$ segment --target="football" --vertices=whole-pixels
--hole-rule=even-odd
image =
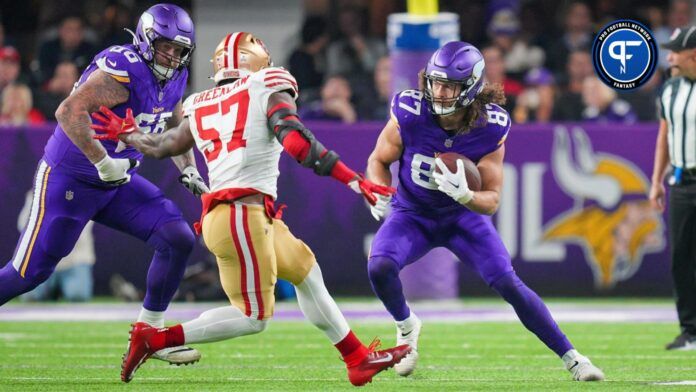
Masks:
[[[449,152],[438,155],[438,156],[452,173],[457,171],[457,166],[456,161],[461,160],[463,161],[468,185],[470,190],[477,191],[481,191],[481,176],[476,164],[465,156],[454,152]],[[439,173],[440,171],[436,164],[435,171]]]

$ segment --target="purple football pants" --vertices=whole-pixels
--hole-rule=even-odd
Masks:
[[[561,356],[573,347],[556,323],[542,300],[518,278],[512,266],[510,257],[489,217],[469,211],[430,216],[426,214],[400,209],[395,209],[380,228],[373,241],[368,264],[368,272],[372,288],[396,321],[405,320],[411,313],[405,300],[399,275],[400,270],[417,260],[434,247],[444,247],[450,250],[464,263],[476,270],[486,283],[495,290],[512,306],[525,327],[538,336],[552,351]]]
[[[144,307],[155,312],[165,310],[178,287],[186,267],[186,261],[193,248],[195,237],[184,220],[181,212],[156,186],[137,174],[133,174],[129,183],[116,187],[99,187],[79,180],[59,167],[54,169],[42,160],[39,164],[34,184],[34,195],[28,224],[21,236],[12,259],[0,271],[0,305],[25,292],[30,291],[48,278],[61,258],[69,254],[87,222],[91,220],[132,235],[146,242],[155,249],[147,277]]]

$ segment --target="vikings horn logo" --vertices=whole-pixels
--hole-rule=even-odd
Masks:
[[[639,268],[644,254],[658,252],[664,249],[662,216],[651,209],[646,196],[649,183],[639,168],[618,156],[594,152],[587,134],[580,128],[573,129],[573,139],[575,147],[576,163],[573,159],[568,131],[561,126],[555,129],[552,157],[552,167],[554,178],[562,190],[575,201],[573,208],[555,218],[545,226],[544,239],[578,244],[583,248],[586,259],[592,270],[597,288],[607,289],[612,287],[618,282],[630,278]]]

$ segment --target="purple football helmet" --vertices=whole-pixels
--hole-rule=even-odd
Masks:
[[[483,57],[479,50],[468,42],[454,41],[446,44],[436,51],[431,57],[425,69],[425,89],[424,94],[431,112],[437,115],[448,115],[453,113],[458,109],[470,105],[483,88],[483,74],[485,66]],[[433,82],[460,85],[459,94],[448,98],[434,98]],[[442,105],[451,102],[449,106]]]
[[[180,7],[170,4],[158,4],[151,7],[142,14],[137,25],[133,42],[141,56],[145,59],[155,75],[160,80],[169,80],[175,77],[181,70],[189,65],[192,53],[195,47],[195,39],[193,22],[187,13]],[[172,60],[179,65],[174,69],[157,64],[155,57],[155,44],[156,40],[166,40],[184,48],[179,58]],[[169,56],[160,52],[161,55]]]

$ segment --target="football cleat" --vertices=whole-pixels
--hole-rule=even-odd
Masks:
[[[121,376],[121,380],[127,383],[131,381],[135,372],[155,351],[151,349],[148,342],[153,335],[157,333],[158,329],[143,322],[137,322],[131,326],[128,348],[123,357]]]
[[[666,350],[676,350],[683,351],[696,350],[696,336],[690,334],[686,332],[684,332],[679,335],[671,342],[665,346]]]
[[[349,381],[355,386],[361,386],[372,381],[372,378],[377,374],[393,366],[401,361],[412,349],[407,345],[404,345],[384,350],[377,350],[380,345],[379,339],[375,339],[368,347],[368,353],[364,359],[358,364],[354,366],[348,366],[347,369]]]
[[[170,364],[179,366],[192,364],[200,360],[201,356],[200,352],[193,348],[185,346],[179,346],[175,347],[171,347],[160,350],[152,354],[151,358],[167,362]]]
[[[422,325],[422,322],[412,312],[411,317],[415,318],[415,326],[409,331],[404,331],[397,323],[397,334],[396,341],[397,346],[404,345],[404,344],[409,345],[412,349],[410,353],[400,362],[394,366],[396,373],[405,377],[413,373],[415,369],[419,356],[417,349],[418,340]]]
[[[571,350],[561,358],[565,361],[566,368],[572,375],[574,381],[603,381],[605,378],[604,374],[602,370],[593,365],[588,358],[578,353],[574,350]]]

